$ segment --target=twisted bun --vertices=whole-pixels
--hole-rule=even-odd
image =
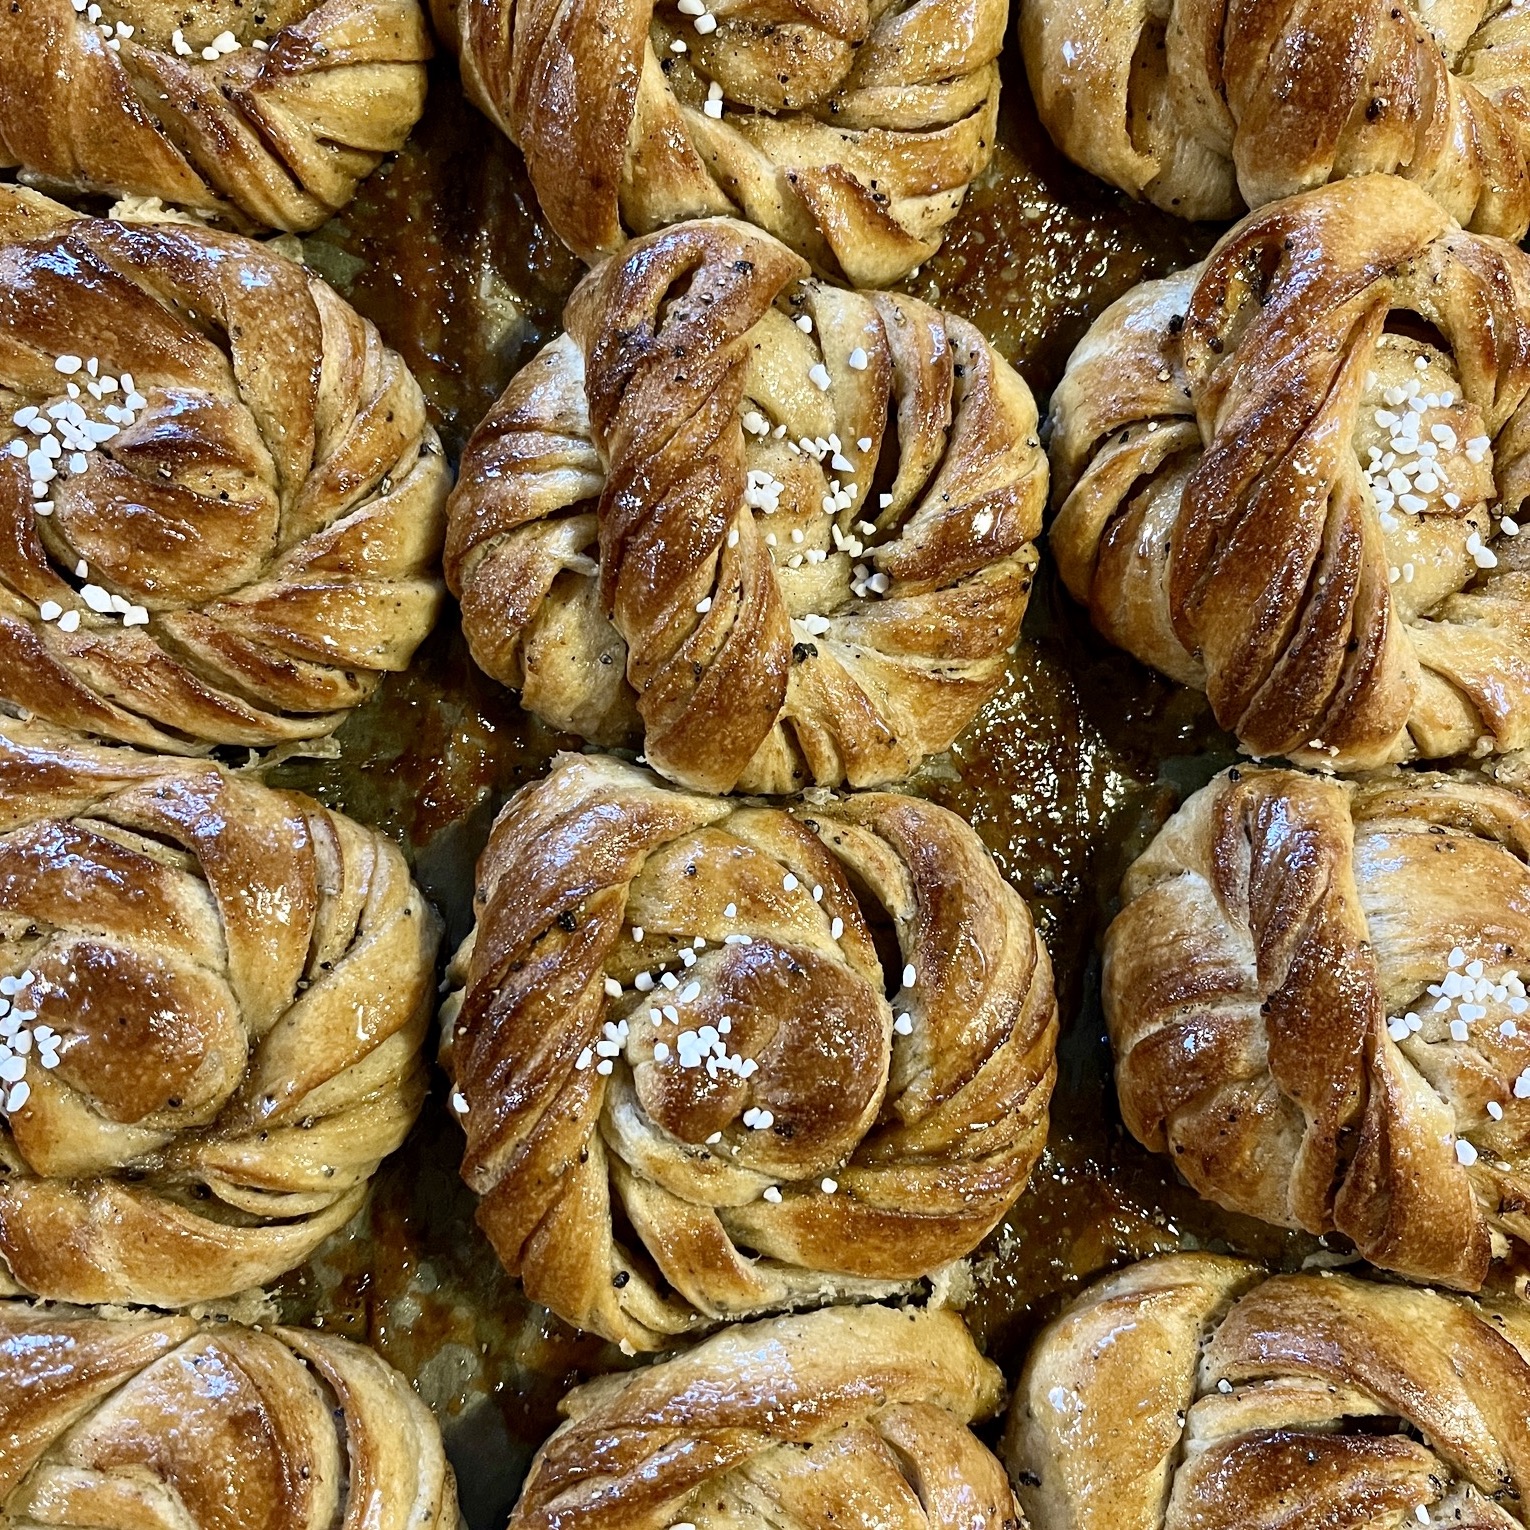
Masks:
[[[0,514],[0,698],[59,724],[165,752],[218,743],[257,746],[324,735],[374,689],[382,673],[402,668],[433,622],[441,592],[433,572],[449,476],[418,385],[370,325],[301,267],[241,237],[178,225],[133,226],[78,217],[26,191],[0,186]]]
[[[755,1518],[764,1502],[783,1522],[829,1530],[851,1511],[859,1524],[908,1526],[910,1530],[1024,1530],[1002,1467],[967,1428],[997,1411],[1004,1389],[998,1369],[980,1356],[959,1317],[947,1311],[900,1311],[864,1305],[732,1327],[675,1358],[628,1375],[607,1376],[569,1393],[562,1406],[569,1419],[537,1453],[509,1530],[586,1530],[616,1522],[630,1530],[663,1530],[674,1523],[738,1524]]]
[[[80,745],[38,726],[0,725],[0,1125],[0,1295],[19,1291],[67,1301],[186,1305],[240,1292],[297,1265],[359,1209],[376,1164],[402,1143],[426,1093],[421,1044],[429,1021],[438,924],[388,840],[306,799],[203,764]]]
[[[618,250],[627,238],[693,218],[738,214],[790,245],[824,275],[859,287],[897,282],[936,251],[970,184],[991,161],[997,122],[1000,54],[1009,13],[1004,0],[930,0],[910,8],[868,6],[865,0],[783,7],[754,1],[691,21],[644,0],[602,5],[592,0],[435,0],[439,31],[460,49],[464,85],[470,97],[522,148],[541,209],[558,236],[588,262]]]
[[[232,1523],[295,1530],[334,1525],[339,1530],[455,1530],[459,1523],[454,1480],[435,1421],[406,1381],[370,1350],[318,1332],[281,1328],[262,1331],[182,1317],[126,1316],[110,1320],[37,1311],[20,1302],[0,1302],[0,1527],[9,1530],[45,1525],[71,1530],[130,1525],[147,1530],[214,1530]]]
[[[689,223],[636,243],[586,278],[566,309],[567,330],[514,380],[469,444],[450,509],[446,569],[476,661],[547,721],[607,747],[640,743],[657,771],[701,791],[787,792],[808,783],[872,785],[899,779],[949,744],[999,686],[1027,603],[1045,494],[1045,468],[1030,391],[969,324],[909,298],[848,292],[807,279],[804,264],[774,239],[733,221]]]
[[[1371,1261],[1415,1278],[1466,1288],[1480,1287],[1492,1256],[1530,1239],[1530,1007],[1519,968],[1530,945],[1530,807],[1520,795],[1471,777],[1402,774],[1355,785],[1289,771],[1241,769],[1224,774],[1190,799],[1128,873],[1121,912],[1107,934],[1103,987],[1123,1114],[1139,1141],[1165,1152],[1197,1190],[1225,1206],[1318,1234],[1338,1229]]]
[[[1476,231],[1519,240],[1530,224],[1530,13],[1513,4],[1436,8],[1428,0],[1253,4],[1250,0],[1152,5],[1139,0],[1022,0],[1020,32],[1027,69],[1042,120],[1063,151],[1100,177],[1183,218],[1222,219],[1339,178],[1375,172],[1406,178],[1434,199],[1447,215]]]
[[[1523,1530],[1530,1479],[1530,1443],[1523,1423],[1530,1404],[1530,1324],[1518,1307],[1493,1310],[1430,1292],[1330,1275],[1265,1276],[1256,1266],[1206,1253],[1148,1259],[1094,1285],[1039,1336],[1012,1403],[1004,1456],[1034,1530],[1241,1530],[1254,1526],[1341,1526],[1351,1530],[1392,1530],[1419,1523],[1473,1530]]]
[[[644,1349],[707,1322],[841,1297],[895,1292],[973,1250],[1017,1199],[1043,1146],[1055,1069],[1056,1010],[1048,958],[1023,902],[1001,878],[973,831],[950,813],[915,799],[873,793],[791,813],[673,791],[645,772],[602,757],[562,757],[549,777],[521,790],[500,816],[478,867],[477,926],[453,962],[447,1055],[468,1140],[463,1177],[483,1198],[478,1220],[529,1294],[577,1325]]]
[[[1530,744],[1530,539],[1520,540],[1516,519],[1530,482],[1530,255],[1501,241],[1461,232],[1420,189],[1393,177],[1353,178],[1253,213],[1226,235],[1203,266],[1137,289],[1105,312],[1074,353],[1054,400],[1052,463],[1060,510],[1050,535],[1062,576],[1108,638],[1176,679],[1206,689],[1217,717],[1256,756],[1281,755],[1351,770],[1405,757],[1516,750]]]
[[[241,0],[213,0],[189,10],[132,0],[112,0],[109,16],[74,0],[14,0],[0,17],[0,167],[16,167],[41,183],[77,191],[161,200],[249,227],[308,230],[343,208],[384,155],[400,149],[423,109],[430,41],[424,12],[417,0],[268,0],[245,9]]]

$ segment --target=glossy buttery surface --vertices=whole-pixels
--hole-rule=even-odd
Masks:
[[[973,1259],[975,1294],[967,1313],[980,1343],[1013,1383],[1029,1336],[1096,1271],[1155,1251],[1212,1244],[1294,1267],[1315,1245],[1205,1205],[1124,1133],[1110,1084],[1094,952],[1123,869],[1181,798],[1233,758],[1202,697],[1155,677],[1093,636],[1045,557],[1007,684],[973,727],[912,786],[971,821],[1035,912],[1056,964],[1063,1029],[1050,1143],[1023,1198]],[[473,1224],[474,1198],[456,1176],[464,1139],[449,1118],[440,1081],[408,1146],[380,1171],[369,1223],[356,1238],[338,1237],[280,1287],[285,1317],[372,1343],[438,1407],[472,1530],[500,1530],[532,1452],[556,1424],[555,1402],[569,1384],[627,1363],[613,1346],[580,1336],[522,1298]],[[580,268],[540,220],[517,155],[462,99],[451,66],[435,64],[427,116],[399,160],[368,182],[343,216],[304,241],[307,257],[378,328],[420,379],[452,458],[509,379],[550,336]],[[904,289],[975,321],[1045,401],[1088,322],[1129,286],[1201,258],[1215,233],[1134,204],[1065,164],[1044,141],[1011,48],[1006,49],[999,155],[954,222],[942,250]],[[338,760],[291,762],[278,776],[404,841],[422,886],[446,916],[450,950],[469,927],[473,863],[507,794],[540,770],[561,741],[519,712],[508,693],[473,668],[451,610],[405,674],[393,677],[340,730]]]

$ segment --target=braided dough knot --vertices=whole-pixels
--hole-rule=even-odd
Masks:
[[[997,1410],[1004,1390],[997,1367],[981,1357],[960,1319],[949,1311],[893,1310],[872,1304],[733,1326],[673,1359],[631,1374],[605,1377],[572,1391],[561,1405],[569,1420],[537,1452],[509,1530],[584,1529],[618,1522],[635,1530],[665,1530],[673,1523],[748,1523],[765,1505],[785,1523],[824,1524],[850,1504],[867,1524],[908,1526],[908,1530],[1025,1530],[1003,1468],[968,1428]]]
[[[1127,875],[1123,909],[1107,934],[1104,991],[1124,1118],[1140,1141],[1165,1152],[1202,1195],[1275,1223],[1347,1235],[1369,1261],[1420,1279],[1471,1289],[1482,1285],[1492,1255],[1529,1240],[1530,1004],[1519,970],[1530,934],[1530,810],[1522,796],[1474,778],[1408,774],[1354,785],[1283,770],[1242,770],[1223,775],[1189,800]]]
[[[78,217],[30,193],[0,186],[0,697],[54,722],[165,753],[216,743],[258,746],[325,735],[390,672],[402,669],[432,624],[442,592],[432,567],[440,542],[449,476],[419,388],[396,354],[324,283],[259,243],[183,225],[129,225]]]
[[[737,214],[783,240],[825,275],[860,287],[897,282],[936,251],[970,184],[991,161],[997,122],[1000,54],[1009,18],[1005,0],[925,0],[903,6],[872,0],[719,0],[709,23],[652,1],[436,0],[439,30],[459,46],[466,91],[523,150],[540,205],[557,234],[587,262],[618,250],[626,239],[692,218]]]
[[[965,823],[926,802],[876,793],[790,813],[674,791],[644,772],[603,757],[565,757],[547,779],[521,790],[501,815],[479,866],[478,927],[454,960],[448,1053],[468,1138],[463,1177],[483,1198],[479,1220],[528,1293],[579,1325],[647,1349],[705,1322],[783,1307],[901,1290],[972,1250],[1018,1198],[1043,1144],[1055,1064],[1056,1011],[1047,956],[1025,908]]]
[[[0,1078],[21,1076],[0,1098],[0,1295],[20,1291],[71,1302],[181,1306],[238,1293],[296,1266],[361,1207],[371,1173],[406,1137],[427,1090],[421,1046],[430,1017],[438,923],[392,843],[300,795],[269,789],[209,765],[79,745],[38,725],[0,727],[0,1027]]]
[[[1530,547],[1520,543],[1517,519],[1530,477],[1530,256],[1504,242],[1460,231],[1418,188],[1390,177],[1359,177],[1268,207],[1235,226],[1203,266],[1137,289],[1105,312],[1074,354],[1054,402],[1053,463],[1061,508],[1051,536],[1065,580],[1107,636],[1168,675],[1207,690],[1217,717],[1257,756],[1280,755],[1350,770],[1405,757],[1520,749],[1530,743]]]
[[[476,660],[549,722],[608,747],[639,742],[658,771],[697,790],[787,792],[809,783],[868,785],[904,778],[926,755],[946,748],[999,685],[1028,600],[1046,486],[1030,391],[970,324],[906,297],[845,291],[808,279],[802,263],[778,242],[734,221],[690,223],[637,243],[596,270],[572,296],[566,331],[514,380],[470,443],[451,505],[446,567]]]
[[[1067,155],[1113,184],[1184,218],[1222,219],[1339,178],[1375,173],[1407,178],[1463,226],[1518,241],[1530,226],[1530,14],[1523,6],[1482,3],[1442,6],[1411,0],[1209,0],[1023,0],[1020,31],[1027,67],[1042,121]]]
[[[183,1317],[121,1316],[110,1320],[36,1312],[20,1302],[4,1302],[0,1315],[0,1522],[9,1530],[42,1525],[87,1530],[109,1524],[206,1530],[229,1524],[230,1509],[269,1530],[357,1530],[459,1525],[455,1483],[434,1418],[406,1380],[369,1349],[321,1333],[280,1327],[262,1330]]]
[[[1518,1302],[1494,1310],[1432,1292],[1331,1274],[1265,1276],[1257,1266],[1205,1253],[1151,1258],[1098,1282],[1037,1339],[1011,1406],[1004,1456],[1034,1530],[1232,1530],[1291,1521],[1380,1530],[1426,1522],[1472,1530],[1521,1530],[1529,1520],[1530,1440],[1524,1422],[1530,1399],[1530,1327]]]
[[[342,208],[384,156],[401,148],[423,109],[431,42],[423,5],[410,0],[206,0],[192,11],[157,0],[111,0],[88,7],[70,0],[15,0],[0,26],[0,167],[17,167],[39,184],[79,191],[118,193],[133,216],[163,201],[245,227],[311,230]]]

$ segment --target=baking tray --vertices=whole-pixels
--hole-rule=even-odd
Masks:
[[[1319,1253],[1318,1244],[1204,1204],[1125,1134],[1116,1109],[1098,994],[1097,948],[1123,869],[1182,798],[1234,758],[1202,695],[1168,684],[1098,640],[1044,561],[1005,687],[953,749],[924,769],[911,785],[971,821],[1037,916],[1054,957],[1063,1025],[1049,1145],[1024,1197],[972,1259],[968,1319],[979,1342],[1014,1381],[1029,1336],[1081,1282],[1111,1265],[1171,1248],[1232,1248],[1290,1268]],[[413,1380],[441,1419],[471,1530],[501,1530],[533,1451],[556,1424],[558,1397],[581,1378],[635,1362],[526,1301],[473,1225],[474,1199],[456,1177],[461,1145],[440,1078],[406,1147],[381,1168],[367,1212],[274,1289],[282,1316],[369,1342]],[[451,59],[436,60],[427,113],[404,152],[378,172],[342,216],[303,241],[305,259],[374,321],[419,377],[452,459],[506,382],[557,329],[562,303],[583,269],[542,222],[517,152],[464,101]],[[1039,128],[1011,38],[996,163],[969,196],[941,251],[904,287],[975,321],[1025,377],[1042,407],[1088,322],[1126,288],[1201,258],[1216,234],[1133,203],[1060,160]],[[561,748],[578,747],[522,715],[509,694],[473,668],[451,605],[413,663],[343,725],[334,758],[290,760],[271,775],[398,838],[448,925],[444,958],[470,927],[473,864],[500,804]]]

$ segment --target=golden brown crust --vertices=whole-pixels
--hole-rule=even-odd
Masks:
[[[432,624],[442,592],[432,566],[441,539],[449,476],[418,385],[373,328],[301,267],[242,237],[177,225],[132,226],[77,217],[31,193],[0,186],[0,698],[60,725],[158,750],[180,753],[211,742],[257,746],[325,735],[386,673],[403,667]]]
[[[522,148],[541,207],[558,235],[591,263],[634,237],[687,219],[737,214],[786,242],[824,275],[857,286],[883,286],[901,279],[936,251],[970,184],[991,160],[997,123],[1000,55],[1009,13],[1004,0],[930,0],[905,8],[874,0],[827,0],[721,7],[710,23],[646,1],[555,3],[551,0],[437,0],[437,24],[460,52],[466,92]]]
[[[1156,1151],[1167,1151],[1196,1190],[1225,1206],[1316,1233],[1340,1230],[1373,1262],[1417,1278],[1469,1289],[1482,1285],[1492,1252],[1530,1239],[1530,1007],[1517,969],[1530,945],[1530,806],[1517,794],[1473,777],[1389,774],[1358,785],[1287,771],[1244,768],[1222,775],[1187,802],[1127,875],[1122,910],[1107,934],[1103,987],[1123,1114],[1134,1135]]]
[[[37,185],[163,201],[246,226],[304,230],[318,226],[346,204],[383,155],[400,149],[423,108],[431,38],[419,0],[272,0],[245,9],[241,0],[206,0],[192,8],[159,0],[113,0],[104,10],[63,0],[17,0],[0,11],[0,167],[17,167]],[[224,53],[211,47],[215,39],[240,45]]]
[[[0,1119],[0,1295],[19,1291],[79,1303],[136,1302],[175,1307],[238,1293],[294,1267],[359,1208],[376,1164],[403,1141],[426,1092],[421,1046],[430,1018],[438,923],[389,841],[297,794],[275,791],[208,765],[75,744],[52,729],[0,723],[0,967],[5,975],[0,1060]]]
[[[1043,1144],[1055,1067],[1056,1010],[1047,955],[1025,908],[966,824],[931,804],[882,793],[787,812],[676,792],[647,773],[604,757],[568,756],[506,806],[478,866],[477,928],[455,958],[445,1053],[468,1141],[462,1174],[483,1199],[479,1222],[530,1294],[578,1325],[643,1349],[716,1319],[901,1289],[971,1251],[1019,1196]]]
[[[1034,1530],[1233,1530],[1294,1525],[1380,1530],[1421,1523],[1485,1530],[1523,1530],[1530,1487],[1530,1326],[1518,1309],[1495,1311],[1441,1294],[1329,1275],[1283,1275],[1265,1279],[1259,1267],[1206,1254],[1180,1254],[1132,1265],[1089,1290],[1038,1337],[1011,1407],[1004,1456]]]
[[[1066,154],[1113,184],[1182,217],[1222,219],[1340,178],[1375,172],[1408,178],[1466,228],[1518,240],[1530,224],[1530,13],[1523,5],[1483,0],[1457,5],[1321,0],[1169,0],[1023,0],[1020,25],[1022,46],[1040,116]]]
[[[1052,461],[1059,512],[1050,537],[1065,581],[1109,638],[1177,679],[1206,688],[1218,719],[1256,756],[1280,755],[1350,770],[1405,757],[1516,750],[1530,743],[1530,546],[1516,526],[1530,474],[1530,257],[1505,242],[1459,231],[1419,189],[1393,177],[1351,179],[1253,213],[1226,235],[1203,266],[1137,289],[1106,312],[1076,350],[1054,400]]]
[[[1001,1466],[967,1427],[994,1414],[1004,1393],[998,1369],[980,1356],[959,1317],[951,1313],[862,1305],[732,1327],[671,1360],[630,1374],[606,1377],[568,1394],[565,1423],[537,1453],[510,1524],[512,1530],[663,1530],[672,1524],[697,1523],[723,1530],[759,1523],[762,1511],[805,1530],[834,1530],[846,1522],[920,1530],[1023,1530],[1023,1523]]]
[[[42,1524],[76,1530],[127,1524],[146,1530],[229,1530],[252,1525],[268,1530],[454,1530],[459,1523],[454,1480],[434,1418],[402,1377],[370,1350],[324,1334],[281,1327],[266,1331],[173,1317],[127,1316],[110,1320],[48,1312],[12,1300],[0,1306],[0,1530],[20,1530]]]
[[[562,335],[516,378],[470,442],[450,507],[446,568],[476,660],[547,721],[607,747],[639,743],[660,773],[698,790],[786,792],[810,783],[872,785],[900,779],[952,741],[999,685],[1028,600],[1046,486],[1033,402],[1023,382],[968,323],[909,298],[848,292],[808,280],[802,262],[777,241],[735,221],[685,224],[637,243],[590,275],[571,298]]]

